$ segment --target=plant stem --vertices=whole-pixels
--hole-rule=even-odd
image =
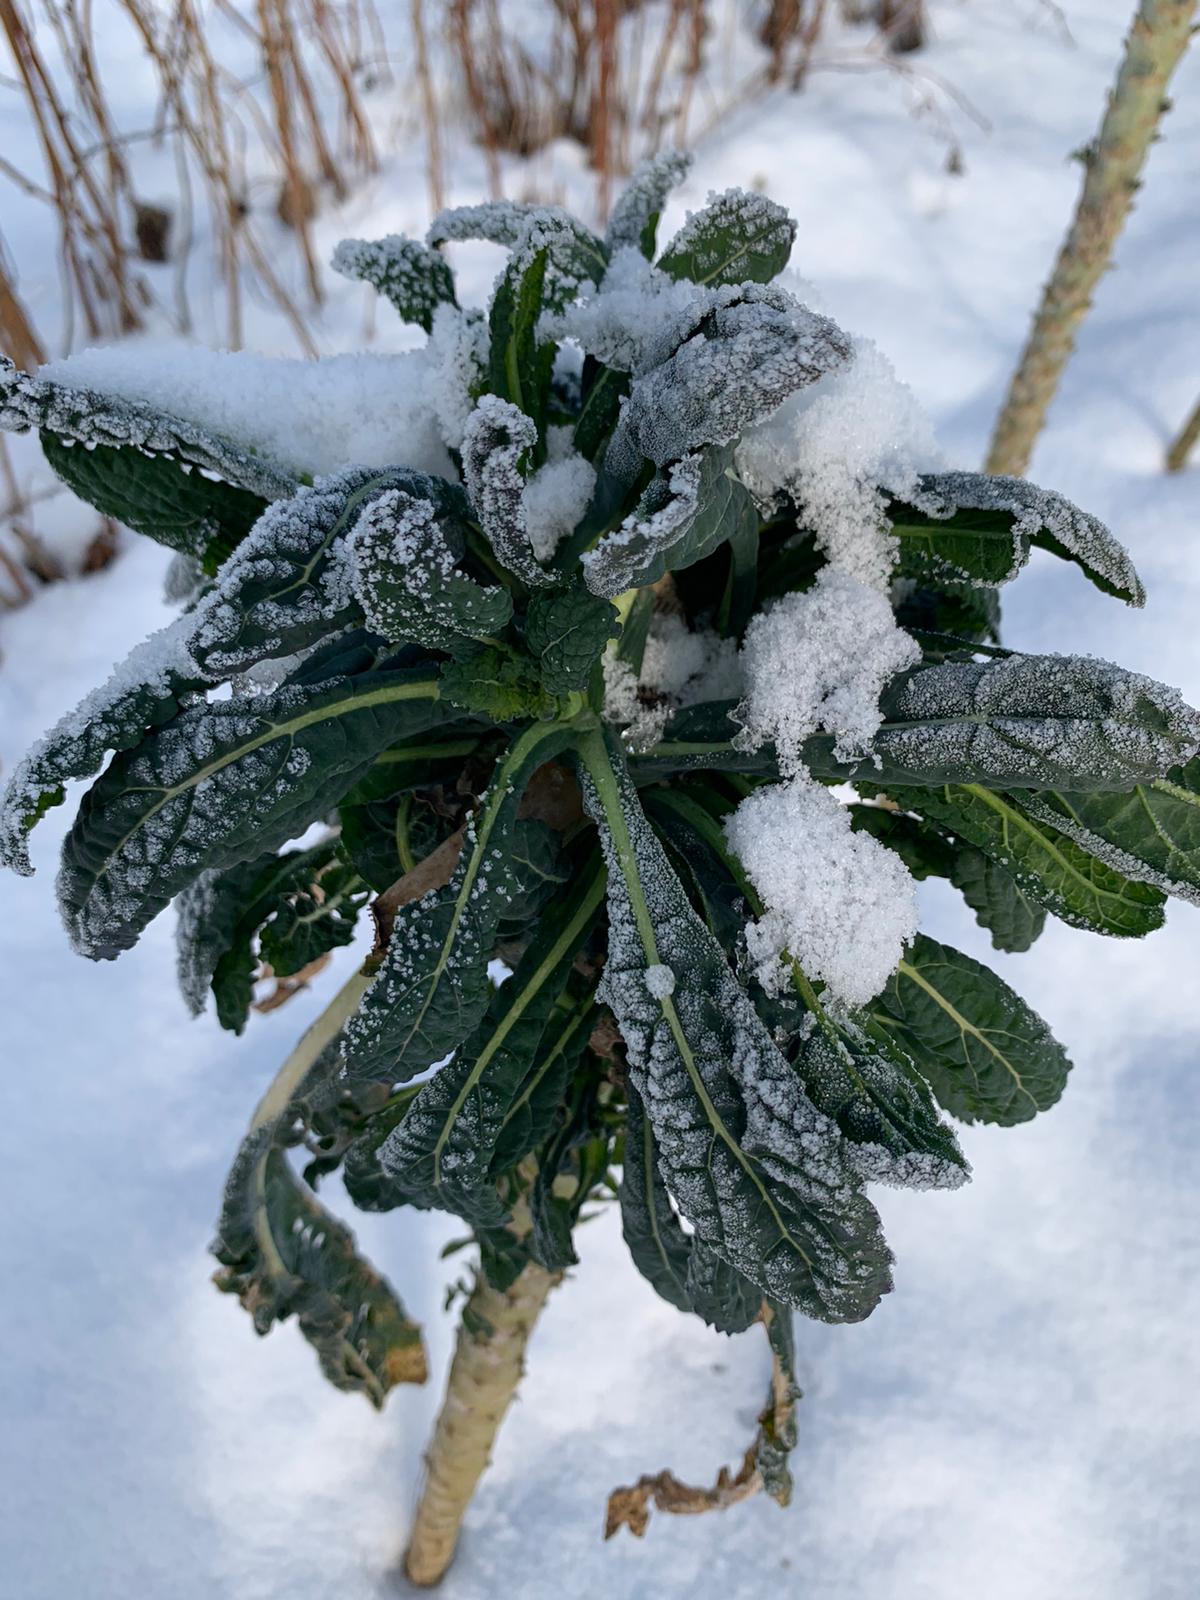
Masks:
[[[1132,204],[1147,153],[1168,103],[1166,87],[1189,42],[1198,0],[1141,0],[1127,40],[1116,84],[1110,95],[1097,140],[1085,155],[1085,178],[1076,213],[1047,286],[992,439],[985,470],[992,473],[1022,474],[1026,469],[1079,328]]]
[[[462,1314],[445,1396],[426,1458],[427,1473],[404,1563],[406,1576],[415,1585],[429,1588],[440,1581],[453,1559],[466,1509],[491,1456],[494,1441],[523,1374],[526,1345],[548,1295],[560,1278],[530,1261],[507,1291],[496,1290],[481,1271]]]
[[[1200,400],[1198,400],[1189,417],[1168,450],[1166,461],[1167,470],[1171,472],[1180,472],[1185,468],[1193,449],[1200,440]]]

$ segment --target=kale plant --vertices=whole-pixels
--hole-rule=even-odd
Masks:
[[[260,974],[297,975],[373,917],[372,953],[300,1041],[258,1108],[231,1171],[216,1238],[217,1284],[238,1297],[261,1334],[293,1314],[331,1383],[381,1404],[391,1386],[426,1376],[420,1330],[316,1194],[334,1170],[361,1209],[440,1208],[462,1219],[476,1262],[407,1561],[415,1582],[437,1581],[518,1379],[531,1326],[548,1292],[576,1264],[575,1227],[615,1195],[632,1260],[662,1298],[729,1334],[764,1325],[775,1371],[757,1436],[739,1470],[700,1490],[661,1472],[613,1495],[608,1526],[643,1532],[652,1503],[670,1511],[724,1505],[760,1488],[786,1502],[794,1403],[792,1311],[832,1323],[865,1319],[893,1280],[871,1186],[956,1187],[968,1174],[952,1121],[1018,1124],[1050,1108],[1064,1091],[1070,1064],[1041,1019],[987,966],[918,932],[913,882],[934,874],[957,886],[998,950],[1028,950],[1050,914],[1092,932],[1135,938],[1161,925],[1166,893],[1200,899],[1200,720],[1170,688],[1101,660],[1003,650],[997,593],[1041,549],[1132,606],[1144,598],[1128,556],[1097,520],[1023,481],[940,469],[881,357],[778,285],[796,229],[778,205],[734,191],[711,199],[655,257],[658,214],[684,163],[667,156],[638,172],[602,239],[558,209],[495,203],[443,214],[428,239],[344,243],[335,260],[429,334],[423,351],[309,366],[176,363],[177,405],[130,360],[93,355],[34,377],[0,371],[0,425],[38,430],[52,466],[87,501],[176,549],[182,612],[38,745],[11,779],[2,810],[3,858],[28,873],[27,833],[74,779],[91,780],[64,846],[58,893],[71,940],[85,956],[115,958],[174,900],[184,998],[240,1033]],[[487,312],[461,308],[442,244],[481,236],[509,250]],[[362,442],[363,458],[328,461],[333,425]],[[322,395],[315,422],[294,396]]]

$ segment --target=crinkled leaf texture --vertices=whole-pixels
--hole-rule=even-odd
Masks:
[[[309,1186],[296,1177],[284,1152],[298,1121],[304,1121],[308,1101],[326,1096],[337,1054],[327,1045],[307,1071],[292,1070],[301,1051],[289,1059],[259,1108],[229,1174],[216,1238],[210,1248],[222,1266],[214,1278],[220,1289],[237,1295],[261,1335],[293,1315],[318,1356],[325,1376],[339,1389],[362,1393],[378,1408],[396,1383],[424,1383],[428,1371],[419,1327],[411,1321],[389,1284],[356,1252],[352,1233],[320,1205]]]
[[[209,476],[168,454],[148,455],[130,447],[66,445],[54,434],[43,430],[40,441],[47,462],[77,497],[129,527],[200,563],[204,572],[211,575],[249,532],[268,504],[261,495]]]
[[[534,595],[530,602],[525,623],[526,645],[539,660],[544,684],[550,693],[558,695],[585,690],[609,639],[621,633],[616,610],[610,602],[577,589],[554,593]]]
[[[457,568],[465,547],[462,529],[433,499],[415,496],[403,488],[391,488],[376,496],[359,515],[350,542],[353,585],[370,628],[391,641],[411,640],[427,648],[445,650],[456,639],[484,639],[503,630],[512,616],[512,598],[505,588],[481,586]]]
[[[732,448],[710,448],[684,458],[667,472],[658,474],[645,489],[633,514],[583,556],[584,579],[593,593],[611,599],[631,588],[653,583],[667,572],[683,570],[708,556],[726,540],[735,540],[758,528],[758,516],[750,494],[732,474]]]
[[[981,963],[924,935],[918,935],[911,950],[873,1007],[876,1023],[899,1041],[928,1080],[941,1105],[966,1123],[978,1120],[1009,1126],[1030,1119],[1059,1101],[1071,1063],[1044,1023],[1008,985]]]
[[[761,1291],[725,1261],[696,1234],[685,1232],[660,1173],[655,1138],[635,1088],[628,1088],[625,1155],[619,1194],[623,1236],[635,1265],[659,1295],[677,1309],[698,1316],[719,1331],[732,1334],[748,1328],[758,1317],[762,1301]]]
[[[598,862],[576,878],[576,887],[559,915],[547,918],[510,978],[493,993],[486,1016],[472,1034],[405,1107],[401,1120],[386,1112],[370,1121],[346,1157],[345,1178],[351,1197],[363,1208],[380,1210],[406,1203],[449,1210],[479,1227],[500,1227],[508,1220],[508,1211],[496,1187],[496,1176],[513,1166],[549,1132],[549,1121],[566,1086],[564,1070],[574,1064],[571,1046],[586,1043],[585,1012],[566,991],[571,966],[597,918],[605,888]],[[496,1158],[503,1139],[503,1160]],[[547,1107],[547,1090],[555,1091]]]
[[[885,772],[898,767],[913,775],[907,781],[965,780],[1006,788],[1124,789],[1190,758],[1200,741],[1200,718],[1175,691],[1144,676],[1090,657],[1014,655],[980,662],[950,661],[920,668],[895,681],[882,697],[884,723],[872,746]]]
[[[609,873],[609,952],[600,995],[612,1007],[628,1048],[630,1078],[643,1101],[659,1148],[660,1170],[672,1197],[703,1242],[763,1292],[825,1321],[855,1321],[867,1316],[890,1285],[890,1259],[874,1210],[863,1195],[836,1125],[816,1109],[729,969],[723,952],[695,912],[642,813],[618,743],[592,734],[582,743],[586,805],[600,829]],[[669,967],[674,989],[648,988],[647,969]]]
[[[396,918],[384,960],[360,1008],[345,1029],[343,1042],[350,1081],[407,1080],[458,1048],[481,1021],[489,1000],[488,966],[506,910],[521,889],[510,850],[523,790],[533,770],[559,753],[571,737],[567,729],[551,724],[534,724],[519,735],[498,764],[483,804],[468,825],[459,862],[447,885],[402,908]]]
[[[436,678],[428,669],[381,669],[308,680],[301,674],[274,693],[192,705],[133,749],[120,753],[85,796],[64,848],[59,883],[60,904],[77,949],[96,958],[111,958],[132,945],[147,924],[202,871],[227,867],[277,848],[325,815],[389,744],[444,720]]]
[[[847,1140],[846,1155],[864,1179],[899,1187],[954,1188],[965,1182],[969,1170],[953,1132],[943,1121],[925,1083],[901,1047],[871,1029],[868,1018],[828,1011],[797,963],[792,963],[793,994],[764,1014],[774,1026],[775,1037],[795,1036],[794,1063],[815,1106],[836,1122]],[[714,937],[726,949],[734,948],[741,933],[745,908],[761,917],[764,905],[730,849],[721,822],[729,806],[694,785],[652,792],[647,810],[657,829],[665,829],[701,898],[700,909]],[[768,1001],[760,995],[760,1014]]]

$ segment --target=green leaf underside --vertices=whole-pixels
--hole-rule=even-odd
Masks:
[[[197,559],[210,575],[249,532],[268,504],[260,495],[206,476],[169,455],[146,456],[137,450],[100,445],[90,448],[64,445],[53,433],[41,434],[42,449],[49,465],[74,493],[98,511],[180,553]]]
[[[1029,813],[1061,830],[1072,840],[1125,875],[1195,903],[1200,903],[1200,757],[1124,794],[1045,792],[1022,797],[1022,805]]]
[[[484,1020],[408,1104],[400,1121],[387,1115],[368,1123],[346,1160],[346,1183],[358,1205],[380,1210],[406,1203],[447,1210],[482,1228],[504,1225],[508,1214],[495,1186],[497,1146],[508,1128],[505,1166],[514,1165],[527,1151],[514,1149],[512,1123],[522,1105],[526,1132],[536,1142],[545,1129],[533,1111],[538,1087],[551,1072],[560,1091],[565,1088],[560,1072],[569,1062],[567,1045],[578,1033],[582,1013],[564,993],[571,965],[595,921],[603,899],[604,879],[598,863],[580,878],[561,915],[543,927],[509,979],[494,992]],[[572,1014],[573,1027],[563,1038],[551,1024],[558,1009]]]
[[[1006,983],[974,959],[920,934],[872,1009],[877,1024],[899,1039],[947,1111],[966,1122],[978,1120],[1009,1126],[1027,1120],[1058,1102],[1066,1083],[1071,1063],[1044,1023]]]
[[[133,750],[119,754],[85,796],[64,847],[59,886],[62,907],[77,947],[90,956],[109,959],[128,947],[171,898],[206,869],[223,868],[281,846],[326,814],[389,744],[433,726],[448,715],[439,703],[436,679],[421,669],[380,671],[306,684],[296,682],[268,695],[219,701],[188,708]]]
[[[968,841],[1007,870],[1027,897],[1073,926],[1115,936],[1139,937],[1162,926],[1164,895],[1154,887],[1125,877],[1051,826],[1029,815],[1017,800],[977,784],[947,784],[936,790],[905,790],[904,803]]]
[[[1081,511],[1063,496],[1016,478],[958,471],[922,475],[918,482],[922,510],[895,501],[887,513],[900,544],[902,572],[989,585],[1011,580],[1025,563],[1033,546],[1076,564],[1099,590],[1139,608],[1145,601],[1145,591],[1126,551],[1101,522]],[[931,509],[949,514],[930,515]]]
[[[481,731],[472,736],[431,740],[424,737],[385,751],[338,804],[342,850],[366,883],[380,894],[388,888],[428,850],[413,850],[409,833],[418,816],[413,791],[445,784],[453,788],[467,761],[477,756],[483,762],[488,737]]]
[[[572,737],[564,726],[541,724],[521,732],[497,767],[483,805],[470,824],[459,864],[447,885],[402,908],[396,918],[385,959],[356,1016],[348,1024],[343,1039],[350,1081],[381,1079],[402,1082],[442,1059],[464,1041],[481,1020],[489,999],[487,968],[507,906],[519,891],[510,857],[511,837],[524,787],[534,769],[560,752]]]
[[[731,973],[723,953],[694,911],[639,808],[617,744],[591,734],[583,743],[586,805],[600,827],[609,871],[610,949],[600,994],[612,1007],[628,1047],[630,1079],[643,1100],[659,1147],[663,1179],[683,1214],[708,1246],[763,1291],[826,1321],[852,1321],[868,1315],[890,1284],[890,1259],[875,1216],[845,1159],[836,1127],[815,1109]],[[656,999],[646,986],[646,969],[662,965],[675,972],[675,992]]]
[[[542,248],[524,265],[515,256],[498,283],[489,314],[491,336],[487,391],[513,403],[536,423],[540,437],[544,434],[546,410],[549,397],[555,347],[551,342],[539,343],[536,326],[543,310],[548,252]]]
[[[978,924],[989,931],[993,948],[1013,953],[1022,953],[1030,949],[1043,930],[1047,911],[1031,897],[1005,867],[981,851],[965,847],[958,850],[950,878],[976,916]]]

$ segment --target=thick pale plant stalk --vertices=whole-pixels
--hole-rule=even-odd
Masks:
[[[986,465],[988,472],[1023,475],[1098,281],[1105,270],[1132,203],[1150,144],[1168,104],[1164,92],[1188,44],[1198,0],[1140,0],[1097,140],[1086,156],[1086,174],[1076,213],[1053,270],[993,436]]]
[[[1198,400],[1190,415],[1168,450],[1166,461],[1167,471],[1178,472],[1185,468],[1193,450],[1200,440],[1200,400]]]
[[[463,1311],[444,1400],[426,1457],[427,1474],[404,1563],[406,1576],[414,1585],[429,1587],[439,1583],[453,1559],[466,1509],[490,1459],[496,1435],[523,1376],[527,1343],[549,1293],[561,1277],[531,1262],[506,1292],[492,1287],[481,1273]]]

